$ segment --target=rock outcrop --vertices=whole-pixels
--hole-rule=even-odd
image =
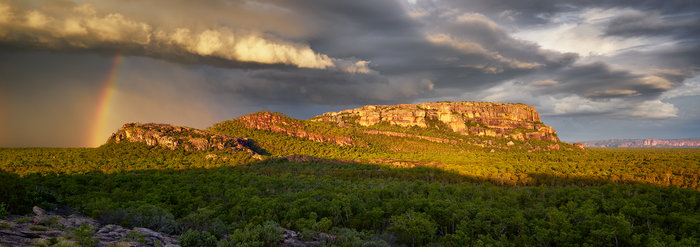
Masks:
[[[270,131],[285,134],[310,140],[312,141],[332,143],[343,146],[354,146],[359,144],[354,142],[352,138],[348,136],[340,136],[327,133],[318,133],[308,129],[301,121],[293,119],[278,113],[264,112],[259,112],[240,117],[237,120],[247,128]]]
[[[425,128],[431,127],[444,128],[463,135],[489,136],[499,138],[508,138],[516,140],[536,139],[540,140],[559,141],[555,130],[542,123],[539,115],[534,107],[522,104],[495,103],[481,102],[436,102],[432,103],[391,105],[370,105],[359,108],[346,110],[338,112],[329,112],[311,119],[313,121],[335,122],[342,126],[352,124],[363,126],[370,126],[381,123],[386,123],[406,127],[415,126]]]
[[[129,123],[123,125],[121,129],[111,135],[107,142],[121,143],[122,142],[141,142],[153,146],[159,146],[173,150],[181,148],[187,151],[200,151],[219,150],[240,152],[241,151],[246,152],[252,155],[257,155],[251,148],[253,143],[246,138],[241,138],[231,137],[226,135],[216,134],[205,131],[187,127],[174,126],[166,124],[155,124],[151,123],[147,124]]]
[[[127,228],[116,225],[102,225],[94,219],[72,214],[67,216],[48,213],[38,207],[34,207],[35,216],[11,216],[6,220],[0,220],[0,246],[49,246],[53,245],[70,246],[78,246],[77,241],[83,241],[82,244],[89,243],[97,247],[116,246],[167,246],[174,247],[178,246],[177,236],[172,236],[145,228]]]
[[[614,139],[606,140],[588,141],[582,142],[583,146],[588,147],[618,147],[622,148],[633,147],[700,147],[700,138],[696,138],[692,139]]]

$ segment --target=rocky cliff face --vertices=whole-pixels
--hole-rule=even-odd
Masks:
[[[693,139],[615,139],[607,140],[589,141],[583,142],[583,146],[590,147],[618,147],[622,148],[631,147],[700,147],[700,138]]]
[[[142,142],[152,146],[159,146],[173,150],[180,148],[190,151],[226,150],[235,151],[243,151],[253,155],[257,154],[251,148],[253,143],[245,138],[236,138],[225,135],[209,133],[209,132],[187,127],[174,126],[166,124],[145,124],[129,123],[123,125],[121,129],[111,135],[108,141],[117,143],[126,142]]]
[[[334,143],[343,146],[351,146],[358,145],[348,136],[336,136],[326,135],[309,130],[306,127],[301,121],[295,120],[277,113],[265,112],[258,112],[238,118],[238,120],[247,128],[263,130],[286,134],[292,136],[298,137],[318,142],[323,142]]]
[[[542,123],[539,115],[534,107],[522,104],[493,103],[483,102],[437,102],[433,103],[391,105],[387,106],[381,105],[370,105],[359,108],[335,112],[329,112],[311,119],[313,121],[335,122],[340,125],[355,124],[363,126],[369,126],[384,122],[395,125],[406,127],[415,126],[425,128],[429,127],[446,128],[457,133],[466,135],[487,136],[499,138],[508,138],[518,140],[535,139],[542,140],[559,141],[555,130]]]

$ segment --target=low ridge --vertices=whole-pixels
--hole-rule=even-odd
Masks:
[[[700,138],[689,138],[685,139],[614,139],[604,140],[586,141],[582,142],[582,145],[588,147],[617,147],[621,148],[634,147],[700,147]]]

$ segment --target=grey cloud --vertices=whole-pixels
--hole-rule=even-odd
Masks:
[[[682,38],[689,38],[696,39],[700,38],[700,18],[697,13],[691,14],[663,16],[656,11],[647,12],[635,11],[625,15],[617,17],[609,22],[605,30],[605,35],[612,36],[626,36],[630,37],[639,36],[647,36],[670,35]]]
[[[419,76],[408,76],[400,78],[391,78],[376,74],[354,74],[349,76],[345,73],[333,71],[307,70],[302,71],[292,70],[273,70],[269,69],[248,71],[242,70],[225,70],[211,68],[206,70],[210,77],[210,82],[217,90],[253,101],[268,104],[308,104],[331,105],[382,104],[388,104],[402,102],[418,97],[430,94],[433,89],[434,85],[430,80]]]
[[[613,69],[608,64],[600,62],[595,63],[575,65],[559,71],[553,80],[560,82],[556,87],[545,89],[545,93],[558,93],[563,92],[576,94],[590,99],[627,98],[633,97],[647,100],[659,97],[662,93],[672,89],[680,85],[685,78],[669,71],[653,71],[645,73],[634,73],[630,71],[622,69]]]
[[[457,7],[467,11],[482,13],[499,20],[505,10],[515,14],[505,15],[511,17],[502,20],[517,26],[531,26],[549,23],[553,17],[560,13],[575,11],[585,8],[600,8],[604,9],[615,8],[633,8],[647,12],[656,11],[662,15],[684,13],[695,13],[700,12],[700,5],[693,1],[681,0],[653,1],[623,0],[523,0],[472,0],[468,1],[452,0],[441,1],[426,3],[428,8],[453,8]]]

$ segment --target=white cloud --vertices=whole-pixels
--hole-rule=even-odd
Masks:
[[[368,61],[361,60],[354,63],[349,63],[349,65],[344,66],[343,71],[353,74],[367,74],[373,71],[367,66],[371,63]]]
[[[663,93],[661,97],[663,99],[670,99],[679,97],[690,96],[700,96],[700,75],[699,75],[685,81],[687,82],[676,88],[670,90]]]
[[[589,56],[607,56],[612,55],[630,48],[637,48],[643,46],[661,46],[669,41],[662,38],[646,38],[631,37],[627,38],[619,37],[605,37],[603,32],[611,18],[622,13],[633,11],[629,9],[600,9],[594,8],[571,12],[565,12],[551,18],[552,24],[541,26],[531,29],[524,29],[512,34],[514,37],[536,43],[545,49],[553,50],[561,52],[572,52],[584,57]]]

